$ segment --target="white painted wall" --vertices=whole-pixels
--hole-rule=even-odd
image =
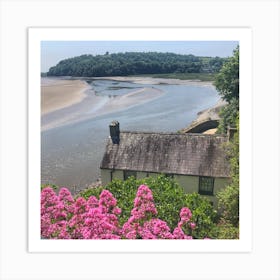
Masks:
[[[174,180],[181,186],[182,186],[185,192],[188,193],[198,192],[199,177],[195,176],[176,175],[174,175],[174,176]]]
[[[104,186],[108,184],[111,180],[111,174],[110,176],[111,170],[105,169],[101,169],[101,176],[102,186]]]

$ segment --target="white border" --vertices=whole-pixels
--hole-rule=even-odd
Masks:
[[[28,61],[29,69],[28,74],[29,96],[28,102],[29,106],[29,147],[28,151],[29,163],[29,229],[28,244],[29,252],[249,252],[252,247],[252,196],[251,192],[252,180],[252,149],[248,149],[252,142],[252,91],[251,87],[252,81],[252,61],[251,30],[247,28],[173,28],[166,27],[161,28],[148,28],[30,28],[28,34],[29,57]],[[82,40],[90,41],[99,40],[119,41],[126,40],[179,41],[187,40],[192,41],[215,41],[239,41],[240,47],[240,162],[241,169],[240,174],[240,240],[194,240],[190,241],[180,240],[159,240],[155,241],[145,240],[122,240],[118,241],[112,240],[40,240],[40,233],[40,131],[40,51],[41,41],[58,41],[61,40],[77,41]]]

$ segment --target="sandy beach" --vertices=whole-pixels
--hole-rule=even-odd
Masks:
[[[216,119],[220,119],[219,113],[222,108],[228,103],[220,98],[219,101],[212,107],[203,111],[199,112],[198,111],[197,118],[194,122],[201,122],[207,119],[212,119],[212,120]]]
[[[95,94],[92,88],[90,94],[84,92],[91,87],[86,82],[78,79],[72,80],[65,80],[45,79],[41,86],[42,93],[41,106],[42,110],[41,131],[43,131],[72,122],[72,123],[119,111],[154,100],[165,93],[160,90],[144,86],[140,89],[134,90],[124,95],[111,97],[107,96],[100,96]]]
[[[41,85],[41,114],[43,115],[60,109],[65,108],[74,104],[81,102],[86,96],[84,92],[88,87],[86,81],[74,80],[61,80],[49,79],[48,82]]]
[[[221,99],[219,99],[219,101],[212,107],[197,113],[197,118],[187,127],[180,130],[183,133],[187,133],[189,129],[191,129],[195,127],[203,122],[211,120],[219,120],[220,118],[219,113],[221,109],[225,106],[226,106],[227,102]],[[212,128],[214,129],[209,129],[203,132],[203,134],[215,134],[217,130],[217,128]]]

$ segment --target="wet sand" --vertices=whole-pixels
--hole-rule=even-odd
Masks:
[[[49,82],[41,85],[41,113],[42,115],[50,113],[60,109],[65,108],[77,103],[81,102],[86,96],[84,92],[88,87],[86,81],[74,80],[60,80],[50,79]]]
[[[162,78],[142,77],[136,77],[138,76],[132,77],[115,76],[113,77],[104,77],[92,78],[93,80],[96,79],[101,80],[99,79],[127,82],[131,82],[146,85],[144,84],[151,85],[167,84],[174,85],[191,85],[198,86],[196,85],[203,86],[213,86],[213,82],[209,81],[191,80],[185,80],[166,78]]]
[[[71,80],[69,81],[55,81],[55,84],[48,86],[42,85],[42,89],[43,97],[45,97],[45,102],[42,107],[41,131],[43,131],[63,125],[96,117],[128,109],[134,106],[143,104],[159,97],[165,93],[160,90],[155,88],[144,87],[137,90],[135,89],[128,93],[123,95],[113,97],[96,95],[93,89],[89,91],[85,92],[91,86],[84,86],[84,81],[76,80]]]
[[[134,105],[139,105],[153,100],[159,97],[163,94],[165,94],[163,92],[157,89],[153,88],[142,88],[142,89],[130,92],[130,93],[115,97],[115,98],[111,99],[106,103],[102,109],[102,112],[99,112],[99,115],[102,115],[115,112],[120,111],[126,108],[127,109],[133,106]]]

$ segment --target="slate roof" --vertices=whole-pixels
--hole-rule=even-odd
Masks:
[[[128,132],[120,132],[120,140],[119,144],[113,144],[110,137],[109,138],[100,168],[103,169],[126,170],[152,172],[201,176],[224,177],[230,177],[230,166],[222,146],[227,140],[226,136],[209,135],[190,133],[186,134],[170,133]]]

